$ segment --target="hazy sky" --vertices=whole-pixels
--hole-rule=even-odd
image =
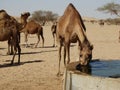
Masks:
[[[44,10],[48,11],[49,10],[60,15],[62,15],[65,9],[69,3],[72,3],[74,5],[81,15],[82,16],[86,16],[98,18],[109,18],[113,17],[113,15],[111,16],[110,14],[106,14],[102,12],[99,12],[96,10],[97,8],[102,6],[106,4],[114,1],[116,3],[120,4],[120,0],[0,0],[0,9],[5,9],[7,11],[9,15],[16,16],[20,16],[21,13],[28,11],[31,13],[33,13],[35,11],[40,10]]]

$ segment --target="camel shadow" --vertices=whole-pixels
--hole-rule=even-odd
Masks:
[[[21,55],[28,54],[36,54],[41,53],[41,51],[39,52],[22,52]]]
[[[3,50],[7,48],[0,48],[1,49]]]
[[[45,47],[39,46],[35,47],[33,46],[37,43],[31,43],[30,45],[29,43],[27,47],[26,46],[26,44],[21,44],[20,46],[24,48],[31,48],[35,49],[33,48],[56,48],[58,46],[43,46]]]
[[[46,46],[42,47],[37,47],[40,48],[54,48],[58,46],[53,47],[55,46]]]
[[[1,65],[0,63],[0,68],[1,68],[14,67],[23,65],[29,63],[36,63],[45,62],[42,60],[32,60],[34,61],[29,61],[21,62],[20,64],[16,63],[15,63],[11,65],[10,63],[3,64]],[[10,62],[12,60],[7,60],[4,62]]]
[[[42,50],[44,51],[36,52],[25,52],[21,53],[21,55],[28,54],[35,54],[48,52],[56,52],[58,50]]]

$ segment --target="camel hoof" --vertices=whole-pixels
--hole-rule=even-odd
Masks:
[[[18,62],[18,65],[20,65],[20,62]]]
[[[63,73],[62,75],[59,71],[56,76],[59,77],[63,75]]]
[[[10,65],[13,65],[13,61],[11,61]]]
[[[7,55],[13,55],[12,51],[11,53],[9,52],[8,52],[7,51]]]
[[[60,76],[60,72],[59,74],[58,72],[56,76],[59,77]]]

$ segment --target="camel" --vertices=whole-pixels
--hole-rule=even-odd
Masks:
[[[18,49],[18,64],[20,64],[20,57],[21,49],[19,44],[20,42],[20,34],[18,29],[19,29],[18,25],[19,27],[18,23],[12,16],[8,15],[6,11],[4,10],[0,10],[0,41],[7,41],[8,39],[8,55],[10,52],[10,45],[11,47],[11,55],[13,53],[13,49],[14,47],[14,52],[13,57],[11,63],[12,65],[14,61],[14,59],[17,51]]]
[[[21,23],[23,26],[23,30],[22,28],[21,32],[24,32],[25,36],[26,47],[29,45],[27,43],[28,39],[27,38],[28,34],[37,34],[38,40],[35,46],[36,48],[40,40],[40,36],[41,34],[42,42],[42,47],[44,47],[44,42],[43,31],[43,27],[39,24],[33,20],[27,22],[27,20],[30,15],[30,13],[28,12],[23,13],[25,14],[21,14]]]
[[[58,76],[62,74],[60,74],[60,70],[61,54],[61,50],[63,45],[64,47],[64,65],[66,68],[66,60],[68,65],[70,61],[70,43],[74,43],[78,42],[79,57],[79,61],[80,65],[84,65],[84,66],[88,65],[90,61],[92,58],[92,54],[93,46],[89,41],[86,35],[86,28],[81,17],[79,13],[73,5],[71,2],[67,7],[64,13],[60,18],[57,23],[56,36],[57,36],[58,50],[59,57],[58,57],[59,59],[58,72],[57,74]]]
[[[55,47],[55,40],[56,34],[56,30],[57,24],[56,26],[57,23],[56,22],[52,24],[54,25],[51,26],[51,30],[53,38],[53,47]]]
[[[100,20],[99,23],[100,26],[104,26],[104,21],[102,20]]]

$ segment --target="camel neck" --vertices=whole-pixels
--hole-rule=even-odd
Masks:
[[[27,22],[27,20],[21,19],[21,23],[24,24],[28,23]]]
[[[23,27],[25,27],[27,23],[27,20],[26,20],[22,18],[21,19],[21,23]]]
[[[78,37],[81,43],[84,43],[85,41],[89,42],[87,38],[86,33],[82,27],[78,29],[77,27],[78,31],[77,30]]]

